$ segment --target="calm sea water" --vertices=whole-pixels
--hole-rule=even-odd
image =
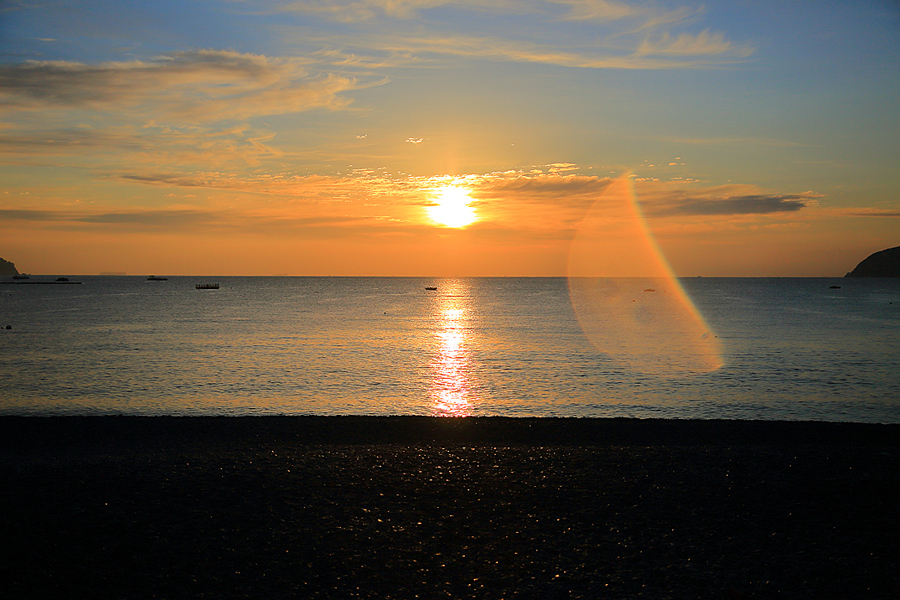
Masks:
[[[125,414],[138,415],[389,414],[705,418],[900,422],[900,279],[687,279],[680,281],[721,343],[724,366],[712,372],[685,376],[635,370],[589,344],[572,309],[565,278],[424,279],[412,278],[169,277],[168,281],[151,282],[142,277],[81,277],[82,285],[0,285],[0,328],[0,363],[0,415],[64,415]],[[219,282],[219,290],[195,290],[195,283]]]

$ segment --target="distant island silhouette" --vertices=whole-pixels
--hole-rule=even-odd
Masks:
[[[900,246],[873,253],[862,261],[850,272],[846,274],[846,277],[900,277]]]
[[[11,275],[18,275],[19,273],[14,264],[14,263],[5,260],[0,257],[0,276]]]

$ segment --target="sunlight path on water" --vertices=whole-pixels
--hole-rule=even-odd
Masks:
[[[659,376],[680,376],[714,371],[723,365],[721,350],[717,339],[674,275],[658,248],[640,212],[630,180],[624,176],[613,181],[587,212],[572,243],[568,266],[568,280],[572,305],[584,333],[595,347],[629,369]]]
[[[465,303],[458,293],[454,284],[449,284],[447,291],[441,296],[435,309],[434,317],[438,323],[435,332],[438,348],[431,365],[431,395],[433,403],[432,415],[437,416],[466,416],[472,412],[469,399],[470,385],[467,373],[470,368],[470,358],[466,346],[468,331],[465,322],[467,316]]]

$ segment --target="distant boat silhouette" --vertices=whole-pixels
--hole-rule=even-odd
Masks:
[[[209,284],[197,284],[194,288],[200,290],[215,289],[219,289],[219,284],[217,283],[213,283]]]
[[[16,274],[18,275],[13,275],[12,278],[16,280],[26,280],[30,278],[27,274]]]
[[[656,290],[651,288],[648,288],[644,289],[644,292],[655,292]]]
[[[438,288],[434,286],[427,286],[426,285],[425,290],[432,291],[436,291]]]
[[[152,275],[147,278],[147,281],[167,281],[167,277],[159,277]]]

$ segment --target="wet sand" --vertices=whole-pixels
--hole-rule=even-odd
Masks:
[[[148,418],[112,417],[0,418],[1,539],[0,596],[7,598],[426,598],[895,598],[900,585],[900,511],[900,426],[810,423],[646,420],[371,417]]]

